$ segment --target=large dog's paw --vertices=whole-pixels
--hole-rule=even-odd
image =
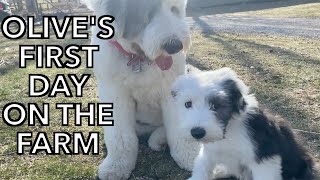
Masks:
[[[130,176],[131,173],[133,169],[130,165],[122,161],[113,161],[111,160],[107,157],[100,165],[98,169],[98,176],[100,180],[127,180]]]
[[[167,145],[166,133],[164,127],[160,127],[154,131],[149,138],[148,143],[149,146],[152,150],[157,151],[161,151],[165,149]]]

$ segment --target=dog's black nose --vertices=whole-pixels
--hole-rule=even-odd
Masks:
[[[199,139],[203,138],[206,134],[206,132],[203,128],[199,127],[196,127],[191,129],[191,134],[195,139]]]
[[[163,47],[166,52],[171,55],[174,54],[178,53],[179,52],[183,49],[183,45],[181,41],[177,39],[171,39],[166,43],[164,45],[164,47]]]

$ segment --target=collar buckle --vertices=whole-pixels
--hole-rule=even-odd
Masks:
[[[144,61],[145,59],[145,58],[136,54],[129,52],[124,49],[123,48],[116,40],[113,40],[109,41],[109,43],[114,46],[117,50],[125,56],[129,58],[129,60],[127,64],[127,66],[132,66],[132,71],[136,73],[141,72],[142,70],[141,61]]]

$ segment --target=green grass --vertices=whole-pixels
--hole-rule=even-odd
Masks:
[[[275,113],[280,115],[292,123],[294,128],[314,132],[320,132],[320,51],[320,44],[319,40],[285,37],[226,34],[212,34],[208,32],[204,35],[198,32],[193,32],[193,46],[189,53],[188,62],[203,70],[210,70],[227,66],[233,68],[246,83],[251,86],[259,101]],[[100,141],[100,155],[55,156],[39,155],[27,155],[20,156],[16,155],[16,131],[31,131],[35,133],[43,130],[50,135],[55,131],[64,131],[68,132],[81,131],[87,133],[91,131],[98,131],[102,133],[102,128],[85,126],[79,127],[60,127],[61,118],[58,112],[52,109],[50,127],[29,127],[25,126],[19,127],[8,127],[1,120],[0,127],[0,179],[95,179],[97,167],[103,159],[105,150],[102,137]],[[17,68],[18,56],[18,44],[67,44],[71,43],[82,44],[90,43],[84,40],[73,40],[68,37],[64,40],[27,40],[9,41],[0,36],[0,49],[6,49],[0,52],[0,108],[9,102],[17,101],[22,103],[35,102],[39,103],[46,102],[53,104],[60,102],[81,102],[85,104],[98,101],[96,91],[96,82],[93,76],[86,85],[83,98],[67,98],[60,96],[53,98],[28,98],[28,73],[43,73],[53,79],[57,73],[74,73],[79,74],[92,72],[84,67],[75,70],[51,69],[35,69],[34,64],[29,64],[28,68],[22,69]],[[189,176],[189,173],[179,169],[170,156],[168,152],[153,152],[147,147],[146,138],[142,136],[139,152],[138,163],[130,179],[138,179],[138,177],[147,177],[157,179],[169,179],[182,180]],[[319,136],[306,133],[301,135],[305,138],[304,145],[317,158],[319,158],[320,148]]]
[[[251,91],[255,94],[260,102],[274,113],[283,117],[289,121],[295,129],[319,133],[320,131],[320,52],[319,50],[320,42],[317,40],[299,38],[271,36],[251,35],[225,34],[214,34],[209,32],[205,36],[200,33],[195,33],[193,39],[193,47],[189,57],[189,62],[202,69],[207,70],[215,69],[223,67],[230,67],[235,70],[244,81],[251,87]],[[320,149],[319,135],[307,133],[301,134],[305,139],[305,146],[312,152],[315,157],[319,157]]]
[[[34,63],[30,63],[26,69],[18,69],[18,54],[19,44],[26,44],[30,45],[37,44],[53,44],[66,45],[67,43],[74,44],[88,44],[89,41],[72,40],[70,37],[64,40],[58,40],[54,39],[48,40],[28,40],[24,39],[15,41],[7,40],[0,36],[1,43],[0,48],[5,51],[0,51],[1,60],[0,71],[0,108],[10,102],[20,102],[26,104],[30,102],[37,102],[40,106],[43,102],[51,104],[50,115],[50,127],[42,127],[38,125],[34,127],[29,127],[25,126],[19,127],[10,127],[5,125],[1,117],[0,132],[0,160],[1,164],[0,169],[0,179],[73,179],[71,178],[80,179],[94,178],[97,165],[103,156],[86,156],[82,155],[76,156],[50,156],[42,154],[36,156],[27,154],[22,156],[16,155],[16,132],[23,131],[32,131],[35,137],[36,132],[45,131],[51,140],[53,132],[70,132],[81,131],[87,134],[91,131],[97,131],[102,132],[102,128],[82,126],[84,127],[60,127],[61,119],[60,114],[54,107],[54,103],[71,102],[81,102],[84,104],[91,102],[97,102],[97,97],[95,89],[96,85],[93,78],[87,83],[84,92],[84,98],[67,98],[60,96],[53,98],[43,97],[45,98],[32,98],[28,97],[28,74],[37,73],[47,75],[52,81],[57,73],[62,73],[66,74],[70,73],[79,74],[91,72],[92,71],[83,67],[76,70],[56,69],[36,69]],[[103,143],[100,148],[102,151]],[[76,91],[72,89],[74,93]]]
[[[320,3],[307,3],[309,4],[304,4],[291,6],[276,8],[269,9],[263,10],[252,11],[239,13],[235,13],[235,14],[242,15],[264,16],[265,17],[289,17],[308,18],[313,18],[320,17]]]

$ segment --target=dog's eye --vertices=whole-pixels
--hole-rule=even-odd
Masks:
[[[210,109],[211,111],[215,111],[216,109],[214,105],[215,104],[210,104]]]
[[[187,108],[191,108],[192,106],[192,101],[189,101],[185,103],[185,107]]]
[[[172,7],[171,8],[171,12],[177,15],[180,15],[180,12],[178,8],[174,6]]]
[[[171,91],[171,93],[172,97],[176,97],[177,96],[177,92],[175,91]]]

